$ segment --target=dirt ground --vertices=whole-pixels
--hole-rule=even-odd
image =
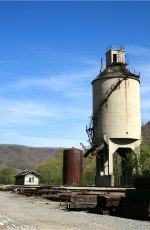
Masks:
[[[0,202],[1,206],[0,211],[0,230],[56,230],[54,229],[61,230],[121,230],[150,230],[150,222],[146,221],[139,221],[110,216],[103,215],[103,216],[96,214],[92,214],[85,212],[77,212],[67,211],[64,206],[60,206],[59,202],[52,202],[42,198],[34,197],[28,197],[14,193],[0,192]]]
[[[7,230],[7,227],[3,225],[0,225],[0,230]]]

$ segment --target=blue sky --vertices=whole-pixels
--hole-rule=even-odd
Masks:
[[[108,46],[121,44],[125,47],[128,61],[131,68],[141,73],[141,100],[142,122],[146,122],[150,120],[150,2],[0,2],[0,113],[0,143],[17,144],[21,144],[30,146],[59,147],[80,147],[80,142],[88,146],[85,128],[89,121],[89,117],[92,112],[92,91],[91,82],[99,73],[101,56],[105,61],[105,53]]]

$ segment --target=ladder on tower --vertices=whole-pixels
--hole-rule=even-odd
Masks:
[[[111,95],[120,85],[124,80],[126,80],[129,74],[128,70],[126,69],[124,64],[122,63],[120,63],[120,67],[124,75],[124,77],[120,79],[114,84],[112,84],[108,91],[107,90],[106,97],[102,99],[102,100],[99,104],[98,108],[94,114],[90,118],[89,128],[86,128],[86,130],[89,140],[88,140],[91,146],[93,146],[94,129],[93,125],[94,126],[97,123],[98,115],[103,106],[108,100]]]
[[[127,79],[129,73],[128,72],[124,66],[124,65],[122,62],[120,65],[122,71],[125,76],[121,79],[120,79],[115,83],[117,84],[112,84],[109,90],[107,91],[106,96],[99,104],[97,111],[93,114],[93,120],[96,119],[99,112],[102,108],[103,106],[108,100],[111,95],[120,85],[123,81]]]

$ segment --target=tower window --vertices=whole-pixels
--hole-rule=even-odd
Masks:
[[[113,54],[113,62],[117,62],[117,54]]]

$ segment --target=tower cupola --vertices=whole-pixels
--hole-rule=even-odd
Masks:
[[[112,64],[112,63],[116,64],[114,63],[121,63],[125,64],[125,50],[123,49],[117,50],[119,49],[109,49],[106,53],[106,68]]]

